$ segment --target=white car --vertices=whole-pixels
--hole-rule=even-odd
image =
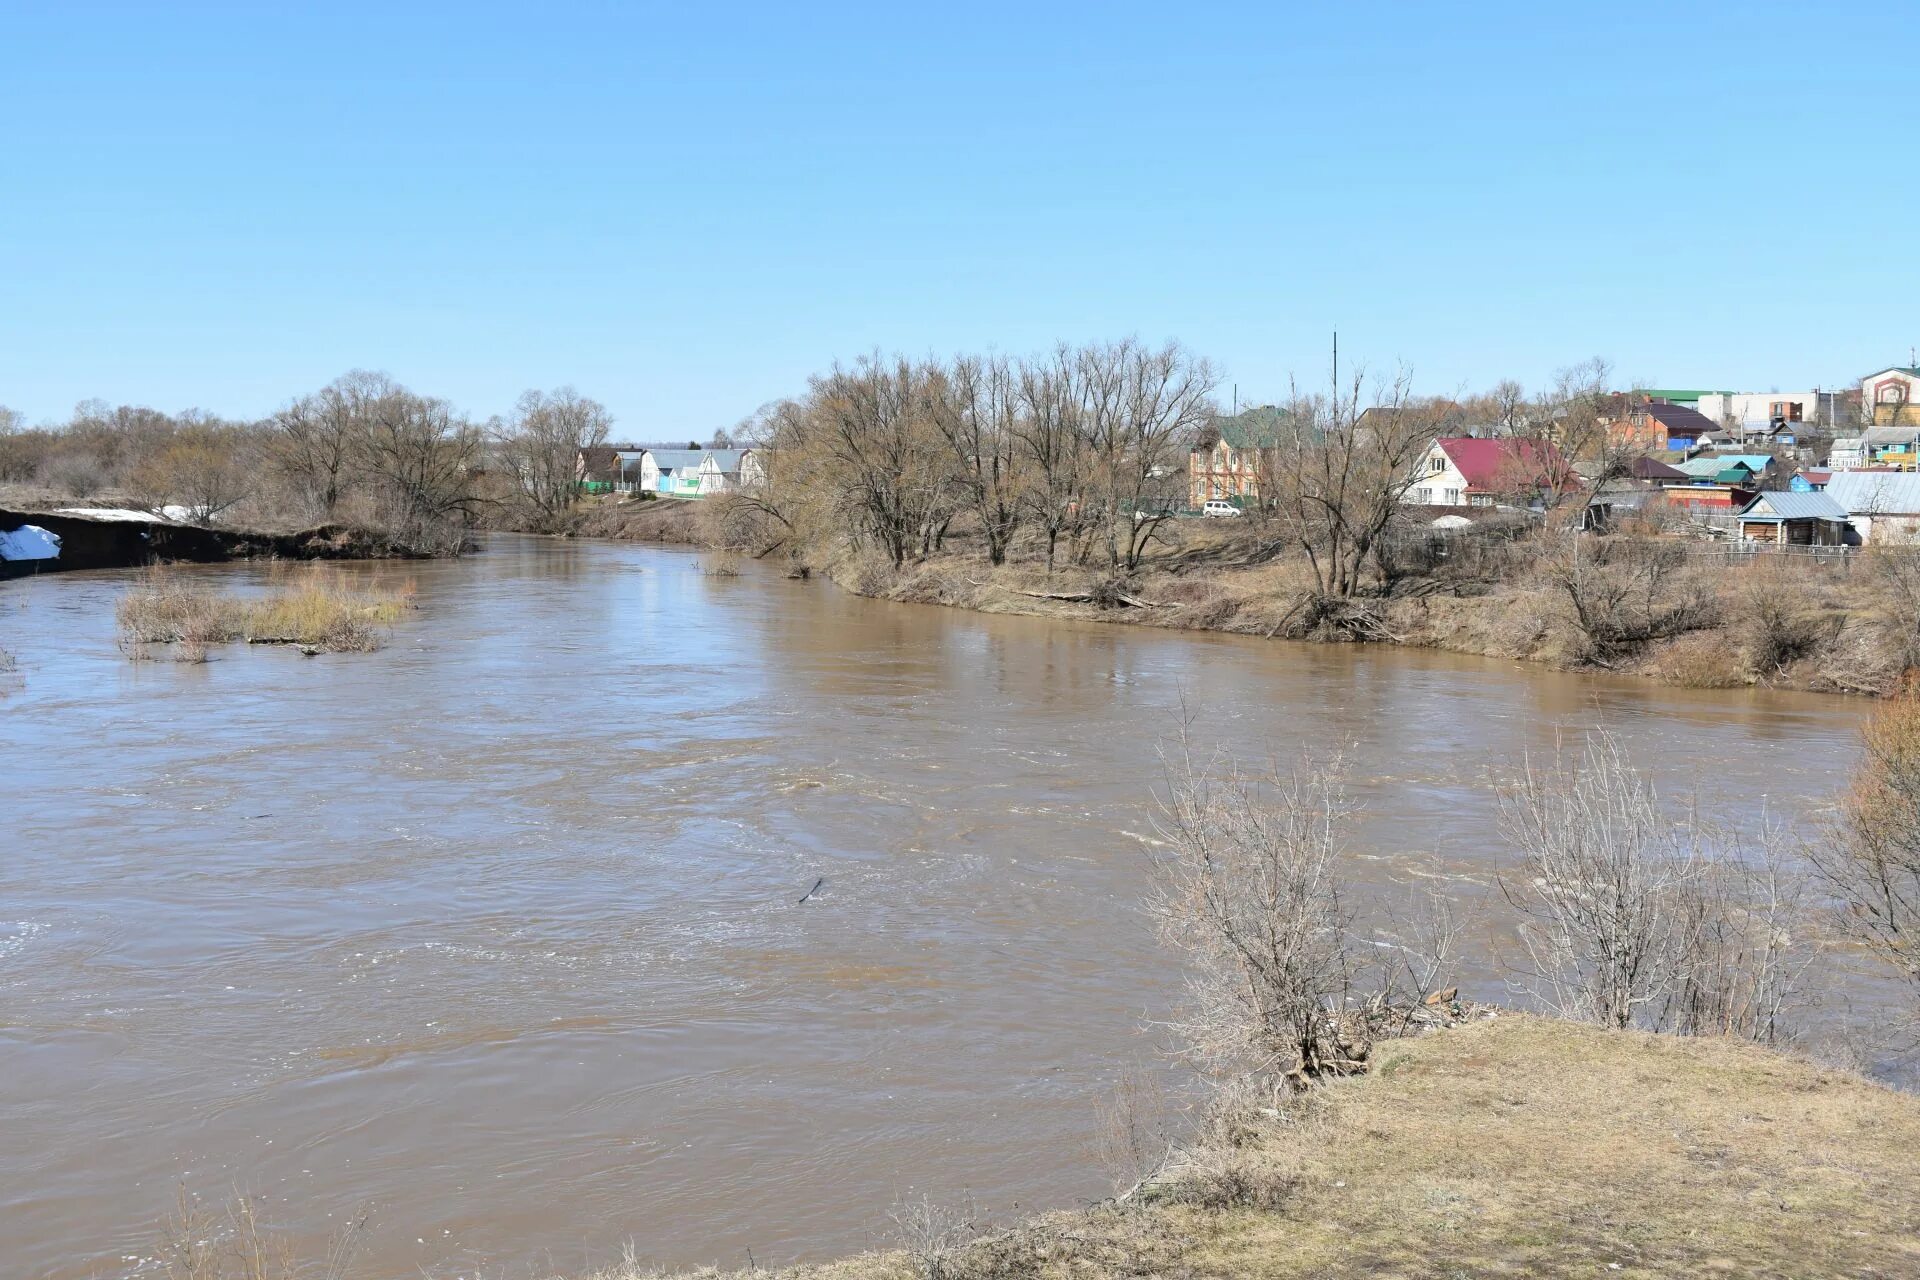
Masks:
[[[1243,514],[1241,509],[1231,502],[1226,500],[1215,499],[1206,501],[1201,510],[1202,517],[1215,517],[1219,518],[1238,517]]]

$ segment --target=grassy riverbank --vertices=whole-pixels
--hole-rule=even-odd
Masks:
[[[1736,1042],[1615,1032],[1519,1014],[1383,1045],[1373,1074],[1321,1085],[1281,1117],[1255,1117],[1235,1147],[1200,1149],[1132,1207],[1060,1212],[932,1249],[928,1245],[754,1276],[815,1280],[1176,1275],[1213,1277],[1724,1276],[1904,1276],[1920,1272],[1920,1102],[1856,1076]],[[632,1264],[601,1273],[593,1280],[638,1280],[653,1273]]]

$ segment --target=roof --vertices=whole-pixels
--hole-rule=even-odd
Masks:
[[[1642,389],[1641,394],[1654,398],[1671,401],[1697,401],[1702,397],[1709,394],[1730,395],[1738,393],[1724,391],[1685,389],[1650,389]]]
[[[1833,521],[1845,521],[1848,512],[1836,501],[1825,493],[1767,492],[1757,495],[1740,514],[1742,519],[1779,518],[1784,520],[1815,519]]]
[[[1741,466],[1754,475],[1763,473],[1772,461],[1771,455],[1761,454],[1726,454],[1689,459],[1674,464],[1676,469],[1695,480],[1713,478],[1724,472]]]
[[[1214,425],[1222,442],[1235,449],[1272,448],[1280,443],[1286,427],[1293,421],[1292,416],[1271,404],[1247,409],[1236,415],[1215,417]]]
[[[749,451],[744,448],[728,448],[705,450],[703,456],[710,456],[715,459],[718,469],[723,473],[733,473],[739,470],[740,460]]]
[[[1682,405],[1666,403],[1648,403],[1633,407],[1633,412],[1642,413],[1654,419],[1670,431],[1677,430],[1694,433],[1711,432],[1718,429],[1718,424],[1693,408]]]
[[[1436,443],[1465,477],[1470,488],[1500,490],[1539,484],[1563,478],[1570,470],[1555,446],[1549,442],[1520,439],[1494,439],[1474,437],[1440,438]]]
[[[1887,373],[1894,373],[1920,379],[1920,366],[1887,366],[1863,376],[1862,381],[1868,378],[1877,377]]]
[[[702,449],[650,449],[649,452],[658,468],[663,471],[677,471],[696,467],[707,451]]]
[[[1920,439],[1920,428],[1914,427],[1889,426],[1871,428],[1865,432],[1863,439],[1868,446],[1908,443]]]
[[[1850,514],[1887,514],[1920,515],[1920,474],[1858,471],[1837,471],[1832,474],[1822,495],[1836,502]]]
[[[1741,485],[1752,479],[1754,473],[1743,464],[1738,464],[1716,474],[1712,477],[1715,484]]]
[[[1642,456],[1628,462],[1627,471],[1633,478],[1643,480],[1672,480],[1689,478],[1688,473],[1668,464],[1652,458]]]

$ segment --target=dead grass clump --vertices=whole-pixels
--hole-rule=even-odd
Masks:
[[[1729,649],[1726,637],[1720,633],[1705,632],[1686,635],[1671,641],[1654,655],[1648,667],[1649,674],[1666,683],[1684,688],[1705,689],[1725,689],[1745,686],[1749,682],[1743,673],[1744,665]]]
[[[381,645],[384,628],[411,608],[410,591],[370,591],[352,586],[338,574],[314,568],[291,584],[262,597],[243,597],[215,592],[157,570],[122,598],[116,610],[123,649],[136,658],[154,644],[174,644],[176,661],[204,661],[209,646],[241,640],[251,643],[291,644],[329,652],[371,652]]]

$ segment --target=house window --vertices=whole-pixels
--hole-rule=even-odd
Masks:
[[[1436,454],[1430,457],[1429,468],[1429,474],[1437,474],[1445,470],[1446,460],[1445,455]]]
[[[1420,487],[1413,491],[1414,501],[1419,504],[1432,504],[1432,489],[1428,487]]]
[[[1457,488],[1449,488],[1444,491],[1446,505],[1460,505],[1462,495],[1462,491]]]

